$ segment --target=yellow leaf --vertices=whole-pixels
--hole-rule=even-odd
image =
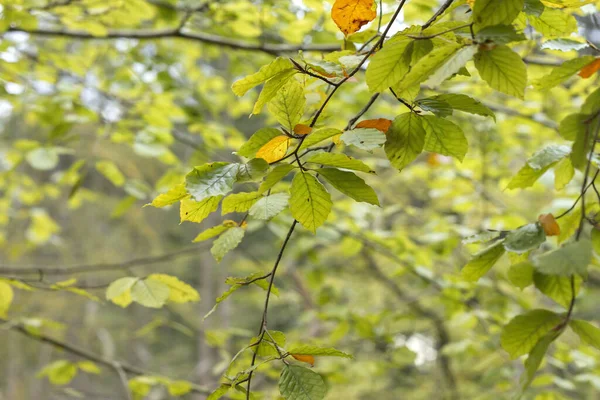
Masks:
[[[314,366],[315,360],[314,356],[310,355],[292,354],[290,355],[296,360],[310,364],[312,366]]]
[[[547,236],[556,236],[560,235],[560,227],[551,213],[546,214],[541,214],[538,218],[539,222]]]
[[[367,120],[362,121],[356,125],[356,128],[373,128],[378,130],[384,133],[386,133],[390,127],[392,123],[392,121],[388,119],[380,118],[379,119],[375,119]]]
[[[298,135],[307,135],[311,133],[312,132],[312,128],[311,127],[304,124],[296,124],[294,128],[294,133],[296,133]]]
[[[289,147],[290,141],[288,137],[284,135],[280,135],[272,139],[259,149],[256,154],[256,158],[261,158],[270,163],[278,161],[284,157]]]
[[[600,58],[598,58],[589,64],[583,67],[579,73],[579,76],[585,79],[589,78],[600,69]]]
[[[176,277],[164,274],[151,274],[147,279],[158,281],[163,283],[169,287],[169,296],[168,301],[176,303],[196,302],[200,300],[200,295],[195,289],[186,283],[181,281]]]
[[[331,14],[333,20],[343,33],[347,36],[358,31],[361,27],[374,19],[377,14],[374,8],[374,0],[336,0],[333,6]]]

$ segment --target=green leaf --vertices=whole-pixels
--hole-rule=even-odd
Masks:
[[[471,60],[478,50],[478,46],[473,45],[462,47],[445,60],[444,63],[427,78],[427,85],[434,87],[439,85],[447,79],[457,73],[460,69],[464,67],[467,62]]]
[[[50,382],[55,385],[65,385],[72,381],[72,380],[77,374],[78,370],[77,365],[66,360],[57,360],[46,366],[36,375],[39,377],[47,376]]]
[[[289,80],[277,93],[273,100],[269,102],[268,109],[282,126],[288,129],[288,132],[292,132],[294,128],[299,122],[304,112],[304,108],[306,101],[304,94],[304,90],[301,84],[296,80]]]
[[[533,185],[551,166],[551,165],[541,169],[533,169],[530,165],[526,164],[512,179],[506,188],[510,190],[518,188],[527,188]]]
[[[586,99],[581,109],[581,113],[591,115],[600,111],[600,87],[590,94]]]
[[[421,118],[412,112],[398,115],[394,120],[387,133],[387,140],[385,144],[385,152],[392,166],[401,170],[413,161],[423,150],[426,134]]]
[[[489,247],[475,254],[469,263],[462,268],[461,275],[465,280],[474,282],[478,280],[489,271],[505,252],[505,250],[502,243],[500,242]]]
[[[525,362],[525,371],[520,379],[520,388],[521,392],[528,388],[534,377],[551,343],[558,337],[559,333],[557,332],[550,332],[550,333],[542,337],[535,345],[529,353],[527,360]]]
[[[205,199],[199,202],[194,201],[190,199],[182,199],[180,205],[180,218],[181,222],[188,221],[198,223],[202,222],[207,217],[218,208],[219,203],[224,196],[213,196]]]
[[[424,150],[448,156],[453,156],[462,162],[468,150],[468,142],[461,128],[449,121],[435,116],[427,115],[422,117],[422,123],[427,135],[425,139]]]
[[[344,132],[341,136],[340,139],[345,143],[367,151],[374,150],[386,142],[386,135],[378,129],[368,128],[359,128]]]
[[[178,184],[172,188],[167,192],[159,195],[152,201],[151,205],[158,208],[167,206],[175,203],[183,199],[188,196],[188,194],[184,184]]]
[[[534,264],[539,272],[549,275],[568,276],[575,274],[585,274],[587,270],[587,266],[592,262],[592,246],[589,240],[583,239],[578,241],[565,244],[564,246],[552,251],[545,253],[534,260]]]
[[[231,386],[224,384],[222,384],[207,397],[206,400],[218,400],[220,399],[228,393],[231,388]]]
[[[138,280],[131,289],[131,299],[143,306],[151,308],[161,308],[166,302],[170,295],[169,287],[165,283],[155,280],[148,279],[144,280]]]
[[[284,57],[278,57],[267,65],[261,67],[259,71],[235,82],[232,86],[233,92],[238,96],[243,96],[247,91],[272,78],[283,71],[291,70],[293,69],[293,65],[289,59]]]
[[[193,242],[199,242],[210,239],[219,235],[225,231],[235,226],[231,225],[222,224],[208,229],[204,231],[197,235]]]
[[[239,193],[231,194],[224,199],[222,205],[222,215],[235,212],[245,212],[249,210],[252,206],[261,197],[261,193],[257,192],[241,192]]]
[[[577,137],[583,136],[585,133],[585,122],[589,117],[588,115],[577,113],[571,114],[562,119],[559,126],[559,133],[565,140],[575,141]]]
[[[463,45],[455,43],[449,43],[435,48],[412,66],[410,70],[401,80],[398,84],[394,86],[394,89],[397,94],[425,81],[439,68],[451,59],[451,58]]]
[[[84,360],[86,361],[81,361],[77,363],[77,367],[81,370],[88,373],[96,374],[100,374],[101,372],[100,368],[93,362],[88,360]]]
[[[304,355],[325,356],[329,356],[347,358],[352,360],[353,356],[347,353],[338,350],[334,348],[300,344],[301,345],[295,345],[288,349],[288,353],[296,355]]]
[[[600,329],[589,323],[585,321],[581,320],[570,320],[569,325],[573,330],[581,339],[585,343],[596,348],[596,349],[600,350]]]
[[[287,400],[321,400],[325,398],[327,388],[321,376],[315,372],[307,368],[294,365],[285,365],[280,376],[279,385],[280,394]]]
[[[211,249],[211,253],[217,262],[220,262],[228,252],[236,248],[242,240],[245,234],[245,230],[240,227],[235,227],[230,229],[225,232],[216,240],[215,240]]]
[[[317,171],[325,180],[342,193],[351,198],[359,202],[364,202],[379,206],[379,201],[375,192],[372,188],[365,183],[365,181],[352,172],[339,170],[335,168],[322,168]]]
[[[513,25],[494,25],[483,28],[476,33],[476,38],[479,43],[490,42],[498,44],[505,44],[516,41],[522,41],[527,39],[522,33],[517,33]]]
[[[394,85],[402,79],[405,74],[409,71],[410,61],[403,56],[408,46],[412,41],[405,37],[399,40],[392,39],[384,45],[382,49],[375,54],[370,61],[366,71],[366,82],[371,92],[381,92]]]
[[[431,98],[423,98],[425,99],[420,99],[415,102],[417,106],[421,108],[424,111],[430,112],[434,114],[439,117],[446,117],[452,115],[453,110],[449,103],[442,100]]]
[[[125,184],[125,177],[114,163],[108,160],[97,161],[95,166],[97,171],[110,181],[114,186],[120,187]]]
[[[536,309],[515,317],[503,328],[501,336],[501,345],[510,355],[514,359],[531,351],[539,340],[547,334],[562,321],[562,317],[550,311],[541,309]]]
[[[558,221],[560,228],[560,233],[557,241],[559,244],[564,242],[573,236],[577,230],[579,226],[581,217],[581,207],[577,207],[569,213]]]
[[[278,193],[262,197],[250,208],[249,213],[252,217],[262,220],[268,220],[272,218],[284,210],[288,205],[289,195],[285,193]]]
[[[586,49],[589,45],[573,39],[559,38],[561,39],[555,39],[546,41],[541,45],[541,49],[553,50],[567,52],[572,51],[576,51]]]
[[[299,150],[303,150],[314,145],[319,143],[332,137],[342,134],[342,131],[337,129],[331,128],[323,128],[314,131],[307,136],[303,141],[299,149]]]
[[[262,147],[272,139],[282,134],[282,132],[277,129],[273,128],[261,128],[253,134],[247,142],[242,145],[240,149],[235,153],[238,155],[249,158],[254,157],[259,149]]]
[[[233,185],[236,180],[239,168],[239,164],[232,164],[224,162],[216,162],[193,168],[195,169],[186,175],[186,189],[196,201],[201,201],[212,196],[224,195],[228,193],[232,190]]]
[[[559,191],[569,184],[574,176],[575,172],[571,159],[569,157],[565,157],[555,165],[554,169],[555,181],[555,189]]]
[[[0,281],[0,317],[5,318],[7,317],[7,313],[12,303],[14,295],[12,287],[7,283],[3,281]]]
[[[574,16],[561,10],[546,8],[540,16],[529,16],[529,22],[533,27],[537,31],[547,39],[550,39],[562,37],[567,37],[577,32],[577,22]]]
[[[525,0],[525,3],[523,11],[527,14],[529,15],[540,16],[543,12],[545,10],[545,6],[539,1],[541,0]]]
[[[289,203],[292,216],[307,229],[315,233],[317,228],[325,222],[331,210],[332,206],[331,197],[325,188],[315,177],[304,171],[300,171],[294,177],[291,188],[291,195]]]
[[[536,288],[542,293],[567,309],[569,307],[573,294],[570,277],[543,274],[538,272],[535,272],[533,277]],[[582,278],[578,276],[575,276],[575,295],[577,295],[581,286]]]
[[[536,152],[532,157],[528,159],[527,163],[534,169],[542,169],[548,166],[552,165],[565,157],[569,154],[571,150],[568,146],[560,145],[549,145],[544,148]]]
[[[328,166],[364,172],[371,173],[375,173],[372,169],[362,161],[355,159],[344,154],[335,154],[323,152],[322,153],[318,153],[306,160],[308,162]]]
[[[263,178],[267,172],[269,168],[269,164],[264,159],[260,158],[256,158],[251,160],[245,164],[239,164],[239,169],[236,178],[236,182],[242,183],[245,182],[254,182],[259,180]]]
[[[546,90],[554,87],[564,82],[577,73],[586,65],[594,60],[594,56],[584,56],[566,61],[559,66],[553,68],[551,73],[531,82],[535,89]]]
[[[591,232],[591,241],[594,253],[600,256],[600,231],[599,229],[594,227]]]
[[[512,284],[518,287],[522,290],[527,287],[533,284],[534,274],[534,269],[533,264],[527,261],[513,264],[508,268],[507,277]]]
[[[193,287],[173,276],[162,274],[155,274],[148,275],[147,282],[150,280],[160,282],[167,286],[169,290],[168,302],[181,303],[196,302],[200,301],[200,295]]]
[[[181,380],[175,381],[168,381],[166,384],[168,391],[169,395],[177,397],[182,396],[192,391],[192,384],[189,382]]]
[[[456,110],[478,115],[491,117],[495,120],[496,118],[494,112],[486,106],[480,102],[466,95],[462,94],[448,93],[450,94],[444,94],[433,97],[431,99],[439,100],[449,104],[454,110]]]
[[[546,241],[546,235],[544,231],[538,223],[532,223],[521,227],[509,233],[503,243],[505,249],[518,254],[522,254],[537,248]]]
[[[488,51],[482,50],[474,57],[475,65],[480,74],[481,78],[489,84],[493,88],[503,93],[523,99],[527,80],[527,70],[525,64],[519,55],[505,45],[500,45]],[[505,2],[496,2],[500,4]]]
[[[283,164],[277,166],[267,175],[265,179],[260,186],[258,192],[261,194],[269,190],[279,182],[292,171],[295,167],[290,164]]]
[[[106,292],[106,299],[111,301],[116,304],[124,308],[128,306],[132,302],[131,293],[131,289],[137,282],[140,278],[130,277],[125,277],[116,280],[109,285]]]
[[[473,10],[473,21],[480,27],[503,24],[508,25],[514,21],[524,7],[524,0],[504,0],[500,1],[494,0],[476,0]]]
[[[25,157],[28,163],[35,169],[44,171],[48,171],[54,169],[58,164],[60,160],[59,153],[56,148],[39,147],[28,152]]]
[[[264,106],[266,104],[272,99],[276,96],[276,95],[283,87],[298,71],[294,69],[282,71],[266,82],[254,106],[252,113],[255,114],[259,114]]]

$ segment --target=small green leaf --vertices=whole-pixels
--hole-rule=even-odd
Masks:
[[[566,308],[568,308],[572,299],[573,295],[577,295],[581,286],[582,278],[578,276],[575,276],[575,288],[575,293],[573,293],[571,282],[571,278],[564,276],[548,275],[537,272],[535,272],[533,276],[535,287],[541,292],[559,304]]]
[[[424,111],[430,112],[434,114],[439,117],[446,117],[452,115],[453,109],[450,104],[442,100],[437,99],[433,98],[425,98],[415,101],[416,105]]]
[[[510,282],[514,285],[520,288],[521,290],[533,284],[534,269],[533,264],[527,261],[526,261],[515,264],[512,264],[507,272],[507,276]]]
[[[269,190],[279,182],[293,170],[294,166],[290,164],[284,164],[276,166],[264,179],[259,188],[258,193],[262,194]]]
[[[322,128],[315,131],[306,136],[301,145],[299,150],[303,150],[335,136],[342,134],[342,131],[332,128]]]
[[[291,80],[298,71],[294,69],[289,69],[282,71],[274,76],[266,82],[254,106],[252,113],[255,114],[259,114],[264,106],[266,104],[277,95],[277,94],[287,82]]]
[[[332,207],[331,197],[325,188],[315,177],[304,171],[300,171],[294,177],[291,188],[291,195],[289,203],[292,216],[306,228],[316,234],[316,229],[326,221]]]
[[[285,365],[280,376],[279,385],[280,394],[287,400],[321,400],[325,398],[327,388],[321,376],[315,372],[307,368],[294,365]]]
[[[208,229],[204,231],[197,235],[193,242],[199,242],[210,239],[219,235],[225,231],[233,227],[233,226],[223,224]]]
[[[77,363],[77,367],[81,370],[88,373],[96,374],[100,374],[101,372],[100,368],[93,362],[88,360],[84,360],[86,361],[81,361]]]
[[[494,0],[476,0],[473,10],[473,21],[480,27],[495,25],[505,24],[507,25],[512,23],[523,9],[524,5],[524,0],[504,0],[500,1]]]
[[[146,307],[153,308],[161,308],[166,302],[169,297],[170,293],[169,287],[165,284],[159,281],[150,279],[138,280],[131,289],[131,299],[136,302]]]
[[[182,199],[180,205],[180,218],[181,222],[188,221],[196,223],[200,223],[209,215],[216,210],[223,196],[212,196],[214,197],[209,197],[199,202],[194,201],[190,199]]]
[[[264,66],[257,72],[235,82],[232,87],[233,92],[238,96],[243,96],[247,91],[272,78],[282,71],[292,70],[293,65],[289,59],[284,57],[278,57],[269,64]]]
[[[368,128],[358,128],[343,133],[340,138],[345,144],[352,145],[358,148],[369,151],[376,149],[386,142],[386,135],[378,129]]]
[[[435,116],[427,115],[421,118],[424,128],[427,133],[425,140],[424,149],[431,152],[454,157],[462,162],[468,150],[468,142],[461,128],[449,121]]]
[[[370,204],[379,205],[379,201],[375,192],[372,188],[365,183],[365,181],[352,172],[339,170],[335,168],[322,168],[317,171],[325,180],[342,193],[351,198],[359,202],[365,202]]]
[[[395,168],[401,170],[413,161],[423,150],[426,133],[421,118],[411,112],[400,115],[396,117],[387,133],[387,140],[385,144],[385,150],[387,157]]]
[[[305,345],[301,344],[299,345],[295,345],[288,349],[288,353],[298,355],[330,356],[346,358],[353,359],[352,355],[338,350],[334,348],[326,347],[322,347],[311,345]]]
[[[575,274],[585,274],[587,270],[587,266],[592,262],[592,246],[589,240],[582,239],[582,240],[565,244],[564,246],[552,251],[545,253],[534,260],[534,264],[539,272],[549,275],[568,276]]]
[[[571,181],[574,176],[575,172],[571,159],[569,157],[565,157],[555,165],[554,169],[555,181],[555,189],[559,191],[565,188]]]
[[[515,317],[503,328],[501,336],[501,345],[510,355],[514,359],[531,351],[539,340],[548,333],[563,320],[560,316],[550,311],[541,309],[537,309]]]
[[[504,245],[500,242],[485,249],[474,255],[470,262],[462,269],[461,274],[465,280],[474,282],[478,280],[489,271],[505,252]]]
[[[222,384],[207,397],[206,400],[218,400],[220,399],[228,393],[232,386],[228,385]]]
[[[268,109],[282,126],[287,128],[288,132],[292,132],[294,128],[299,122],[304,112],[304,108],[306,101],[304,94],[304,90],[301,84],[296,80],[289,80],[277,93],[273,100],[269,102]]]
[[[256,158],[251,160],[245,164],[240,164],[239,167],[236,178],[236,182],[242,183],[245,182],[254,182],[259,180],[263,178],[267,172],[269,168],[269,164],[264,159],[260,158]]]
[[[173,276],[165,274],[155,274],[148,275],[146,282],[151,281],[149,280],[160,282],[168,287],[169,291],[168,301],[175,303],[184,303],[200,301],[200,295],[193,287]]]
[[[584,56],[566,61],[560,66],[553,68],[550,74],[547,75],[532,82],[533,86],[537,89],[542,90],[546,90],[556,86],[562,83],[577,73],[586,65],[594,60],[594,56]]]
[[[286,343],[286,338],[284,333],[279,331],[272,331],[270,330],[268,335],[266,334],[261,342],[258,347],[254,346],[252,347],[253,351],[257,352],[257,356],[264,357],[277,356],[280,355],[275,346],[277,346],[282,350]],[[253,337],[250,341],[250,345],[254,344],[258,342],[259,337]]]
[[[140,278],[130,277],[127,277],[118,279],[110,284],[106,292],[106,299],[111,301],[116,304],[124,308],[128,306],[132,302],[131,293],[131,289],[137,282]]]
[[[287,208],[288,205],[289,195],[285,193],[277,193],[262,197],[249,209],[249,215],[260,220],[269,220]]]
[[[58,360],[46,366],[39,372],[37,376],[40,377],[47,376],[50,382],[55,385],[65,385],[72,381],[72,380],[77,374],[78,370],[77,365],[66,360]]]
[[[546,241],[546,234],[539,224],[533,223],[521,227],[509,233],[503,243],[506,250],[516,253],[521,254],[537,248]]]
[[[97,171],[100,173],[114,185],[120,187],[124,185],[126,180],[124,176],[119,169],[112,161],[107,160],[97,161],[95,166]]]
[[[241,147],[236,154],[245,157],[250,158],[255,156],[258,150],[275,137],[279,136],[283,133],[277,129],[273,128],[261,128],[252,135],[249,140],[245,143]]]
[[[178,184],[172,188],[167,192],[159,195],[152,201],[151,205],[158,208],[167,206],[175,203],[189,196],[186,189],[184,184]]]
[[[212,196],[225,195],[231,191],[239,170],[239,164],[232,164],[224,162],[216,162],[193,168],[195,169],[186,175],[186,189],[196,201],[202,201],[207,198]]]
[[[235,212],[245,212],[249,210],[259,199],[261,197],[261,193],[257,192],[241,192],[239,193],[231,194],[224,199],[222,205],[222,215]]]
[[[600,350],[600,329],[589,323],[585,321],[581,320],[573,320],[568,324],[573,330],[581,339],[585,343],[596,348],[596,349]]]
[[[370,167],[360,160],[354,159],[344,154],[335,154],[323,152],[314,155],[307,160],[307,162],[333,167],[370,173],[375,173]]]
[[[478,54],[474,57],[476,67],[480,74],[481,78],[489,84],[493,88],[503,93],[523,99],[527,80],[527,70],[525,64],[519,55],[505,45],[500,45],[490,50],[480,50]],[[500,2],[493,1],[496,3],[504,3],[504,1]]]
[[[215,240],[211,249],[211,253],[217,262],[220,262],[227,253],[232,250],[236,248],[242,240],[245,234],[245,230],[240,227],[235,227],[230,229],[225,232],[216,240]]]
[[[493,111],[484,105],[480,102],[466,95],[462,94],[448,93],[450,94],[442,94],[431,98],[443,101],[451,106],[455,110],[461,111],[469,113],[478,115],[491,117],[495,120],[495,115]]]

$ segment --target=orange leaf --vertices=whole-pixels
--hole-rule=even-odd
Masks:
[[[307,135],[311,133],[312,132],[312,128],[304,124],[296,124],[296,126],[294,128],[294,133],[296,133],[298,135]]]
[[[600,58],[597,58],[589,64],[583,67],[579,73],[579,76],[585,79],[589,78],[590,77],[596,72],[600,69]]]
[[[284,135],[280,135],[275,137],[268,142],[260,148],[256,154],[256,158],[261,158],[270,163],[278,161],[284,157],[289,147],[290,141],[288,137]]]
[[[331,14],[332,18],[343,33],[347,36],[356,32],[364,25],[375,19],[377,14],[373,7],[374,3],[374,0],[336,0],[333,6]]]
[[[556,221],[554,217],[551,213],[546,214],[541,214],[538,218],[539,222],[547,236],[558,236],[560,233],[560,228]]]
[[[427,164],[432,167],[436,167],[440,165],[441,163],[439,157],[439,155],[435,153],[429,153],[428,157],[427,158]]]
[[[373,128],[379,130],[384,133],[386,133],[389,129],[392,123],[392,121],[388,119],[380,118],[379,119],[375,119],[367,120],[362,121],[356,125],[356,128]]]
[[[314,366],[315,360],[314,356],[310,355],[292,354],[290,355],[296,360],[310,364],[312,366]]]

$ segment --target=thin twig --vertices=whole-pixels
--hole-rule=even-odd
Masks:
[[[436,12],[422,27],[421,29],[424,30],[426,29],[434,23],[437,19],[440,16],[451,6],[454,1],[455,0],[447,0]]]

